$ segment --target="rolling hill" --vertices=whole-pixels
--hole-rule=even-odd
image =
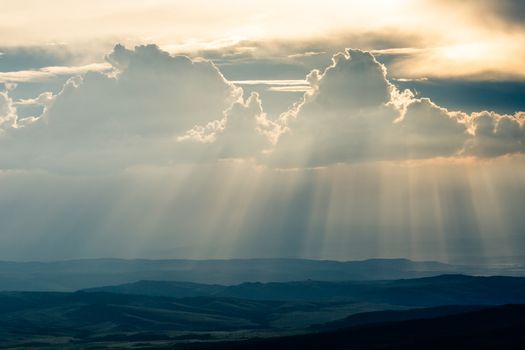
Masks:
[[[234,349],[248,349],[252,350],[265,349],[295,349],[370,350],[374,349],[391,350],[449,349],[447,350],[492,349],[516,350],[525,348],[525,305],[506,305],[427,319],[414,319],[406,321],[396,321],[362,326],[356,326],[335,331],[293,336],[213,344],[191,344],[179,347],[179,349],[207,349],[211,350]]]
[[[421,306],[485,304],[525,303],[525,278],[515,277],[478,277],[462,275],[444,275],[440,276],[412,279],[377,281],[346,281],[342,282],[310,281],[258,283],[244,283],[232,286],[228,286],[162,281],[141,281],[134,283],[115,286],[102,287],[84,290],[84,292],[107,292],[123,294],[140,294],[154,296],[185,297],[195,297],[200,296],[233,298],[257,300],[290,300],[345,301],[375,303],[410,306],[414,307]]]

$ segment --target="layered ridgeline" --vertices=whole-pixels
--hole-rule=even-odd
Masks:
[[[166,281],[141,281],[128,284],[87,289],[76,292],[0,292],[0,348],[84,349],[135,348],[139,349],[193,347],[195,342],[212,342],[220,348],[230,348],[232,344],[220,342],[236,340],[239,347],[286,348],[291,340],[295,346],[304,346],[309,338],[282,338],[269,342],[250,340],[247,344],[242,341],[250,339],[313,333],[312,344],[318,344],[326,339],[337,339],[336,344],[349,345],[356,332],[355,327],[377,327],[388,322],[405,335],[414,327],[404,328],[404,322],[430,320],[466,315],[471,315],[488,310],[491,321],[482,325],[508,326],[507,312],[491,314],[496,306],[506,304],[525,304],[525,277],[477,277],[461,275],[443,275],[413,279],[364,281],[313,281],[254,283],[243,283],[235,285],[206,284]],[[512,317],[524,315],[522,306],[509,306]],[[471,325],[466,320],[462,327]],[[371,335],[376,331],[371,329],[367,334]],[[394,342],[400,338],[387,338]]]
[[[84,292],[102,292],[156,296],[175,297],[202,297],[233,298],[253,300],[315,301],[345,301],[365,303],[376,303],[414,307],[421,306],[483,304],[498,304],[525,303],[525,278],[496,276],[490,277],[478,277],[462,275],[444,275],[440,276],[414,279],[371,281],[344,281],[340,282],[312,281],[257,283],[244,283],[232,286],[212,285],[180,282],[160,281],[141,281],[129,284],[85,289]]]
[[[138,260],[113,259],[88,259],[82,260],[47,262],[0,262],[0,290],[35,291],[71,291],[86,288],[127,283],[143,280],[182,281],[199,283],[232,285],[247,282],[277,282],[311,280],[325,281],[378,280],[426,277],[447,274],[502,275],[522,275],[524,270],[481,267],[460,266],[433,262],[417,262],[404,259],[378,259],[345,262],[296,259],[243,259],[221,260]]]

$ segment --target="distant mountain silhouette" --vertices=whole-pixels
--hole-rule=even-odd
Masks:
[[[165,280],[227,285],[245,282],[283,282],[313,279],[323,281],[372,280],[425,277],[449,273],[479,273],[468,268],[433,262],[416,262],[404,259],[376,259],[344,262],[321,260],[289,259],[243,259],[221,260],[157,260],[91,259],[49,262],[0,262],[0,290],[39,291],[72,291],[85,288],[134,282],[140,280]]]
[[[423,306],[489,304],[525,303],[525,278],[513,277],[477,277],[462,275],[443,275],[441,276],[413,279],[377,281],[352,281],[336,282],[314,281],[256,283],[244,283],[232,286],[210,285],[162,281],[141,281],[134,283],[117,286],[102,287],[84,290],[86,292],[108,292],[126,294],[141,294],[155,296],[184,297],[209,296],[258,300],[281,300],[344,301],[377,303],[410,306]]]
[[[287,259],[242,259],[220,260],[152,260],[138,259],[134,260],[114,259],[88,259],[82,260],[47,262],[0,262],[0,290],[49,291],[73,291],[78,289],[133,282],[140,280],[161,280],[182,281],[213,284],[236,284],[244,282],[276,282],[297,281],[310,279],[332,281],[393,279],[432,276],[447,273],[465,272],[458,267],[436,262],[416,262],[404,259],[376,259],[344,262],[323,260]]]

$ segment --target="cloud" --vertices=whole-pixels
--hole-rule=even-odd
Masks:
[[[106,63],[95,63],[79,66],[55,66],[45,67],[35,70],[26,70],[7,72],[0,72],[0,83],[4,83],[8,82],[13,83],[43,81],[51,79],[58,76],[69,76],[87,73],[88,72],[104,72],[110,70],[112,66]]]
[[[284,79],[282,80],[243,80],[231,81],[235,84],[242,87],[248,86],[252,86],[258,88],[268,91],[289,92],[305,92],[309,90],[310,86],[307,81],[303,79],[299,80],[290,80]]]
[[[286,131],[281,135],[274,150],[268,158],[270,163],[283,167],[322,166],[336,163],[383,160],[421,159],[472,155],[477,156],[493,156],[524,151],[523,116],[511,116],[485,112],[471,115],[460,112],[452,112],[438,106],[426,98],[416,99],[408,90],[400,91],[387,79],[386,70],[370,53],[358,50],[349,50],[334,56],[332,65],[323,72],[314,71],[307,77],[314,91],[305,94],[303,101],[283,116]],[[490,127],[481,127],[482,123],[489,123]]]
[[[475,137],[469,140],[466,146],[466,151],[471,154],[481,157],[491,157],[520,152],[525,152],[525,112],[517,113],[513,116],[507,115],[498,115],[497,113],[484,111],[479,113],[473,113],[471,117],[471,123]]]
[[[234,104],[227,114],[224,130],[217,137],[217,146],[220,158],[236,158],[253,156],[257,156],[260,152],[270,148],[276,140],[280,131],[280,126],[267,118],[263,110],[261,101],[257,93],[252,93],[245,103],[239,102]]]
[[[492,157],[525,151],[524,114],[503,115],[492,112],[467,113],[450,111],[437,105],[427,98],[417,98],[408,90],[401,91],[388,80],[386,68],[369,52],[349,49],[334,56],[331,65],[323,71],[313,70],[301,83],[309,86],[303,98],[275,121],[266,116],[260,96],[255,92],[244,100],[243,90],[225,79],[214,64],[206,60],[171,55],[154,45],[140,46],[130,50],[118,44],[106,58],[112,69],[105,72],[90,72],[70,79],[58,94],[43,93],[35,98],[13,101],[7,92],[0,93],[0,120],[3,131],[0,135],[0,163],[3,168],[38,168],[78,172],[103,172],[143,164],[199,163],[231,158],[249,158],[276,167],[315,167],[343,163],[422,159],[465,156]],[[42,105],[43,112],[39,117],[16,118],[16,107]]]
[[[409,159],[418,159],[438,157],[446,157],[460,154],[463,145],[468,136],[462,114],[451,113],[433,103],[428,99],[421,99],[412,101],[407,107],[403,118],[393,125],[394,129],[400,128],[400,131],[395,142],[400,143],[404,146],[404,158]]]
[[[204,125],[224,118],[224,112],[242,98],[242,90],[227,81],[210,61],[194,61],[184,56],[171,56],[154,45],[140,46],[131,51],[118,44],[107,58],[114,69],[114,73],[89,72],[83,76],[70,79],[59,94],[54,96],[41,116],[32,120],[26,120],[24,126],[10,131],[0,141],[3,146],[0,155],[2,167],[36,167],[62,169],[89,169],[120,168],[135,164],[165,162],[198,158],[195,152],[206,151],[201,145],[189,145],[177,141],[177,137],[198,125]],[[46,95],[41,98],[49,103],[50,97]]]
[[[279,123],[269,120],[263,110],[262,103],[257,93],[252,93],[245,102],[241,101],[235,102],[225,113],[224,119],[211,122],[203,126],[197,126],[189,130],[177,139],[181,142],[189,142],[206,144],[206,153],[215,159],[238,158],[250,158],[258,156],[263,151],[270,149],[275,142],[281,131]]]
[[[0,91],[0,137],[2,133],[2,127],[9,126],[13,124],[16,117],[16,110],[14,106],[13,107],[13,102],[6,91]]]

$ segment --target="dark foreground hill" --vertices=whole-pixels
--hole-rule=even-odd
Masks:
[[[487,310],[501,310],[492,306],[452,306],[436,308],[421,308],[408,310],[367,312],[373,310],[400,309],[393,305],[335,302],[289,301],[262,301],[206,297],[178,299],[174,298],[101,293],[0,292],[0,348],[77,349],[119,349],[123,348],[144,349],[193,348],[196,343],[209,342],[216,343],[217,349],[242,348],[288,349],[303,348],[320,348],[324,342],[331,348],[364,348],[366,337],[374,338],[381,337],[388,343],[402,340],[417,341],[425,334],[430,337],[443,332],[447,335],[466,327],[466,334],[480,330],[487,331],[487,325],[504,325],[504,330],[525,317],[525,309],[516,306],[495,316],[475,313]],[[434,334],[425,328],[417,329],[418,323],[402,323],[412,319],[424,322],[453,315],[463,318],[450,320],[457,330],[433,328]],[[253,338],[264,338],[311,333],[305,337],[282,338],[272,340],[268,343]],[[391,328],[371,328],[387,324]],[[515,315],[514,308],[518,308],[521,314]],[[334,332],[318,333],[342,328]],[[443,326],[438,322],[435,327]]]
[[[485,304],[525,303],[525,278],[515,277],[479,277],[460,275],[444,275],[441,276],[413,279],[378,281],[346,281],[342,282],[308,281],[272,283],[245,283],[233,286],[210,285],[164,281],[144,281],[128,284],[96,288],[85,290],[87,292],[107,292],[123,294],[138,294],[154,296],[185,297],[195,297],[199,296],[258,300],[317,301],[345,301],[367,303],[413,306],[423,306]]]
[[[296,349],[365,350],[371,349],[396,350],[446,349],[450,350],[487,349],[516,350],[525,348],[525,305],[507,305],[429,319],[423,319],[395,322],[390,322],[364,326],[357,326],[336,331],[267,339],[255,339],[247,341],[212,344],[189,345],[179,348],[184,349],[206,349],[210,350],[237,349],[248,349],[252,350],[267,349],[277,350],[281,349],[292,350]]]
[[[203,285],[187,283],[169,283],[167,291],[188,295],[195,293],[210,293],[214,295],[178,298],[164,296],[93,292],[0,292],[0,348],[81,349],[149,348],[180,347],[187,343],[237,341],[256,338],[280,337],[314,332],[312,344],[320,345],[324,341],[333,341],[317,333],[335,329],[333,344],[353,345],[354,327],[358,327],[371,337],[382,332],[388,344],[411,338],[411,331],[430,337],[415,340],[426,341],[436,335],[407,322],[414,320],[423,321],[468,314],[462,322],[451,320],[458,327],[468,326],[472,316],[474,325],[481,325],[483,331],[467,328],[465,334],[499,331],[485,328],[490,322],[479,324],[485,314],[475,314],[485,310],[501,310],[492,304],[525,302],[525,278],[479,277],[449,275],[420,279],[390,281],[328,282],[250,283],[237,286]],[[253,340],[248,343],[233,343],[242,348],[302,348],[310,343],[309,338],[298,337],[291,345],[288,338],[284,338],[284,345]],[[513,315],[516,307],[507,312],[502,312],[498,320],[491,312],[487,316],[494,326],[501,324],[508,328],[508,322],[523,319]],[[392,331],[376,330],[367,332],[368,327],[388,324],[404,324],[397,329],[399,339]],[[365,345],[365,338],[356,338],[357,349]],[[217,344],[219,349],[232,347],[227,344]],[[451,303],[456,306],[426,307]],[[444,328],[446,336],[453,330]],[[433,332],[442,332],[438,327]]]
[[[95,344],[101,348],[111,347],[120,348],[136,342],[161,343],[183,341],[233,339],[245,339],[249,337],[296,333],[313,324],[333,321],[351,314],[384,309],[399,308],[391,305],[379,305],[363,303],[296,301],[260,301],[240,299],[203,297],[178,299],[174,298],[106,293],[11,292],[2,292],[0,296],[0,350],[12,347],[27,348],[38,347],[54,349],[55,347],[77,349],[90,348]]]
[[[221,260],[157,260],[91,259],[81,260],[46,262],[0,262],[0,290],[25,291],[73,291],[78,289],[134,282],[140,280],[186,281],[190,282],[227,285],[245,282],[279,282],[305,280],[309,279],[323,281],[374,280],[425,277],[449,273],[494,274],[507,274],[503,271],[488,271],[456,266],[434,262],[416,262],[404,259],[377,259],[344,262],[323,260],[287,259],[243,259]]]

